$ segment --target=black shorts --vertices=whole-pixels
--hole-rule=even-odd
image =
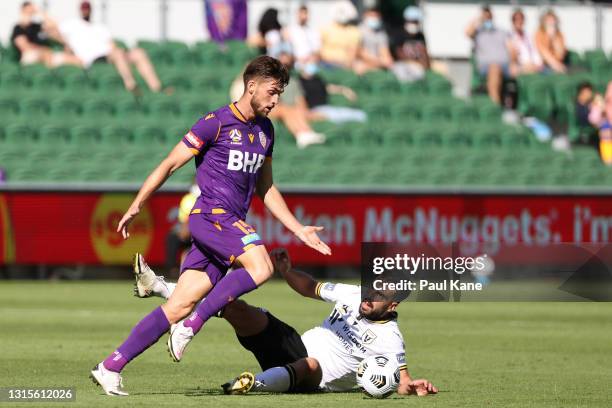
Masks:
[[[237,336],[239,343],[246,349],[252,352],[263,370],[279,366],[284,366],[291,363],[308,356],[306,348],[303,343],[300,336],[295,329],[277,318],[270,313],[266,311],[268,319],[268,324],[264,331],[256,335],[245,337]]]

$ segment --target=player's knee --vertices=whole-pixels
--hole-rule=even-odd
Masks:
[[[190,313],[195,305],[195,302],[182,300],[178,301],[170,299],[167,303],[162,306],[167,318],[171,324],[175,323],[184,318]]]
[[[257,285],[259,286],[268,280],[273,274],[273,268],[271,262],[261,262],[247,270]]]
[[[296,372],[297,384],[300,388],[305,390],[312,389],[316,389],[322,378],[322,372],[318,360],[310,357],[305,357],[291,364]]]

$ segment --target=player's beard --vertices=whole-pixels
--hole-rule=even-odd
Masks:
[[[361,316],[369,320],[374,321],[385,320],[389,313],[386,309],[380,310],[378,310],[372,309],[368,311],[364,311],[362,307],[360,305],[359,312],[360,316]]]
[[[266,105],[258,100],[254,95],[251,101],[251,107],[256,116],[264,117],[268,117],[269,112],[265,111]]]

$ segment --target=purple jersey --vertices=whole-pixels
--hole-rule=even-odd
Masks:
[[[233,103],[206,115],[198,121],[184,137],[183,142],[195,153],[196,177],[201,193],[194,207],[194,212],[210,213],[220,210],[224,210],[243,220],[248,211],[260,170],[265,160],[271,160],[274,141],[274,130],[271,121],[267,118],[256,117],[253,121],[246,121]]]

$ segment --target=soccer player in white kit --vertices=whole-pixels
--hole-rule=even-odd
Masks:
[[[403,337],[397,323],[396,301],[382,297],[362,300],[360,286],[337,283],[324,283],[316,281],[306,274],[292,269],[288,253],[283,248],[271,252],[274,267],[294,290],[304,296],[335,303],[332,311],[320,326],[308,330],[301,336],[290,326],[275,317],[267,311],[247,304],[241,300],[237,300],[226,306],[222,316],[233,326],[240,343],[255,355],[263,371],[255,375],[249,372],[245,372],[222,386],[226,394],[243,394],[249,392],[309,392],[319,390],[333,392],[347,391],[356,387],[356,374],[359,363],[369,356],[383,355],[395,359],[400,367],[400,382],[397,393],[406,395],[413,394],[420,396],[437,393],[437,389],[426,379],[413,380],[407,370]],[[139,255],[135,264],[136,284],[135,292],[138,296],[145,297],[150,294],[167,297],[174,288],[153,273]]]

